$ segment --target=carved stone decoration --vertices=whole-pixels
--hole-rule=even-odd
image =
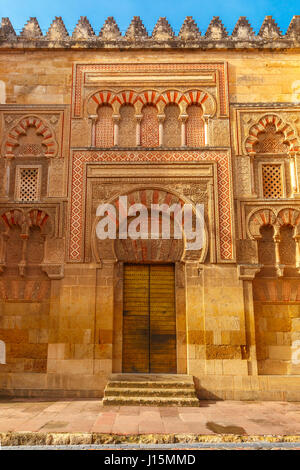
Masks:
[[[268,208],[263,208],[256,211],[252,214],[250,214],[250,216],[248,220],[248,233],[250,238],[253,239],[257,239],[261,238],[261,235],[260,230],[262,226],[268,225],[272,225],[274,224],[276,220],[276,216],[274,212],[270,209]]]
[[[82,39],[82,47],[88,49],[93,41],[93,47],[102,48],[107,47],[101,41],[109,41],[112,48],[118,48],[122,44],[129,48],[139,48],[142,41],[144,48],[160,48],[160,42],[166,42],[170,48],[189,48],[192,41],[194,48],[201,39],[201,34],[194,20],[189,16],[185,19],[177,39],[173,30],[165,18],[160,18],[154,29],[150,40],[145,28],[139,17],[134,17],[126,32],[125,36],[123,37],[113,17],[108,17],[97,39],[86,17],[81,17],[72,35],[68,34],[61,17],[56,17],[45,36],[41,35],[39,28],[31,18],[18,37],[8,18],[3,18],[0,30],[0,37],[4,40],[0,46],[7,47],[6,42],[14,48],[19,47],[18,42],[23,43],[30,39],[34,48],[40,48],[40,39],[43,38],[45,47],[61,47],[54,42],[64,41],[70,47],[76,48],[77,41]],[[201,44],[201,49],[219,49],[218,41],[219,41],[229,49],[234,49],[238,47],[263,50],[267,46],[274,50],[279,49],[283,50],[298,47],[300,34],[300,16],[293,17],[285,36],[281,33],[280,29],[271,16],[265,18],[257,36],[245,16],[240,17],[230,37],[220,19],[216,16],[211,21]]]
[[[0,37],[10,40],[16,39],[16,34],[14,29],[11,23],[9,18],[5,17],[6,18],[2,18],[0,30]]]
[[[55,41],[59,41],[67,39],[69,36],[68,32],[61,17],[55,17],[55,18],[48,30],[46,37],[48,40]]]
[[[120,107],[124,104],[130,104],[134,106],[136,115],[140,114],[143,105],[152,104],[156,106],[160,113],[164,113],[164,108],[169,104],[174,103],[178,103],[182,115],[186,114],[187,107],[193,104],[200,105],[206,118],[210,118],[214,116],[217,110],[217,106],[216,101],[212,94],[206,90],[200,89],[192,89],[185,92],[171,89],[167,89],[160,92],[154,89],[140,92],[133,90],[123,90],[117,93],[104,89],[90,94],[87,99],[86,108],[88,116],[97,116],[99,106],[108,104],[111,106],[116,117],[119,115]]]
[[[152,33],[152,39],[159,41],[163,41],[170,40],[174,39],[175,35],[175,34],[166,18],[167,17],[160,17],[155,26]]]
[[[21,37],[28,39],[36,39],[41,38],[44,36],[43,35],[38,22],[36,18],[31,16],[29,20],[28,20],[20,34]]]
[[[277,216],[277,221],[280,226],[289,225],[296,227],[300,224],[300,210],[296,210],[291,208],[287,208],[280,210],[280,211]]]
[[[215,16],[211,21],[205,34],[205,38],[207,39],[214,40],[220,40],[224,39],[228,37],[228,33],[226,29],[218,16]]]
[[[298,272],[300,267],[300,211],[290,207],[279,209],[276,214],[276,209],[272,210],[267,208],[261,208],[249,214],[248,219],[247,231],[250,238],[258,241],[258,261],[268,268],[271,266],[275,269],[278,277],[283,277],[286,268],[297,268]]]
[[[143,23],[139,16],[135,16],[132,20],[125,34],[125,38],[128,40],[133,41],[139,41],[147,39],[149,37],[145,27]]]
[[[234,28],[231,36],[233,39],[241,41],[242,40],[246,41],[250,41],[254,39],[255,35],[253,30],[250,24],[245,16],[241,16],[238,20]]]
[[[235,176],[237,192],[238,192],[239,196],[249,196],[251,193],[251,181],[250,179],[251,169],[248,155],[237,159],[236,160],[236,171]]]
[[[80,40],[86,40],[95,37],[95,33],[89,21],[86,16],[81,16],[73,32],[72,37],[73,39]]]
[[[201,34],[197,25],[192,16],[187,16],[184,21],[184,22],[181,27],[178,37],[184,41],[197,41],[201,38]]]
[[[258,36],[264,39],[276,39],[281,37],[282,33],[280,29],[275,21],[272,17],[273,16],[266,16],[258,34]]]
[[[39,229],[43,247],[42,248],[41,259],[37,258],[40,268],[44,271],[48,273],[51,279],[60,279],[63,277],[64,247],[64,240],[55,238],[53,232],[53,225],[50,220],[48,213],[40,209],[14,209],[3,212],[0,219],[4,225],[5,230],[0,233],[0,270],[2,271],[7,265],[6,261],[7,257],[7,252],[12,229],[15,227],[19,227],[19,236],[21,243],[20,257],[15,261],[18,263],[19,275],[23,277],[26,273],[26,270],[33,260],[37,251],[31,241],[34,234],[33,229]],[[35,243],[40,243],[38,238]]]
[[[242,264],[244,265],[239,265],[237,266],[239,279],[246,281],[251,281],[255,278],[256,274],[260,272],[262,265],[258,264],[248,264],[250,265]]]
[[[300,15],[294,15],[289,26],[286,33],[286,37],[290,39],[299,39],[300,33]]]
[[[287,153],[289,149],[289,144],[285,141],[285,137],[283,133],[276,131],[276,128],[274,124],[267,124],[264,131],[258,134],[258,140],[256,144],[254,144],[254,149],[256,153]]]
[[[111,41],[115,41],[121,38],[121,33],[117,24],[114,18],[112,17],[108,17],[105,22],[99,34],[99,38],[103,40]]]
[[[96,217],[93,223],[92,233],[94,234],[92,238],[92,250],[95,260],[100,264],[107,259],[116,261],[131,262],[148,262],[157,261],[161,262],[197,260],[202,264],[206,258],[208,247],[208,237],[206,225],[204,226],[203,245],[201,249],[186,249],[186,241],[182,221],[180,227],[176,225],[178,222],[171,212],[171,237],[167,239],[163,239],[160,235],[156,240],[151,234],[151,220],[147,218],[151,213],[151,204],[160,204],[162,208],[168,212],[168,208],[175,204],[181,205],[187,201],[191,203],[187,198],[181,199],[177,194],[170,192],[165,189],[153,188],[155,189],[146,188],[148,189],[142,189],[132,190],[128,195],[128,208],[133,204],[142,204],[148,208],[148,213],[144,221],[147,232],[145,234],[140,226],[141,238],[133,239],[129,237],[125,239],[120,239],[118,235],[115,240],[99,240],[96,235],[96,228],[100,218]],[[110,199],[106,201],[111,204],[115,204],[116,212],[122,211],[118,204],[118,199]],[[172,236],[175,225],[182,231],[182,236],[179,238]],[[162,219],[162,213],[158,217],[158,227],[161,227]],[[127,217],[127,227],[130,224],[132,217]]]
[[[278,115],[272,114],[268,114],[258,119],[260,120],[249,129],[248,135],[245,141],[245,149],[248,154],[256,154],[256,147],[259,143],[259,139],[260,135],[270,129],[270,125],[274,130],[275,134],[282,134],[283,138],[281,143],[287,143],[289,147],[288,151],[296,151],[300,150],[299,139],[293,126],[282,119]]]
[[[58,149],[58,143],[57,143],[54,131],[51,126],[38,116],[31,115],[22,118],[13,128],[10,128],[8,133],[4,140],[2,147],[2,155],[8,157],[13,157],[16,148],[18,147],[19,143],[20,136],[23,136],[27,134],[29,128],[34,128],[37,135],[43,137],[41,143],[46,149],[45,156],[49,157],[53,157],[57,155]]]

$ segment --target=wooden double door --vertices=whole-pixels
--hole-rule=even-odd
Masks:
[[[124,269],[123,325],[123,372],[132,373],[176,373],[176,327],[175,304],[175,278],[174,265],[169,264],[161,265],[143,265],[125,264]]]

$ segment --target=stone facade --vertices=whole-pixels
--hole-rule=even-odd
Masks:
[[[35,18],[31,18],[17,37],[9,18],[3,18],[0,29],[0,122],[1,144],[0,173],[0,386],[3,394],[27,395],[102,396],[109,374],[122,372],[124,263],[172,263],[175,267],[175,300],[177,373],[194,375],[200,398],[300,400],[300,245],[300,89],[299,70],[300,16],[295,16],[284,36],[271,16],[267,16],[257,36],[244,16],[240,18],[230,36],[219,18],[215,17],[203,36],[191,16],[186,18],[177,37],[165,17],[160,18],[150,36],[139,17],[134,17],[124,37],[113,18],[108,18],[97,37],[86,17],[81,17],[71,37],[60,17],[56,18],[44,37]],[[177,240],[123,242],[97,239],[97,206],[104,202],[114,203],[120,195],[128,195],[130,201],[149,205],[153,202],[204,204],[205,242],[201,250],[189,251]]]

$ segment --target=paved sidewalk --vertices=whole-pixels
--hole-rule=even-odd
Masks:
[[[251,436],[274,435],[289,436],[300,436],[300,403],[272,402],[201,401],[199,407],[134,407],[130,406],[114,407],[103,407],[101,401],[97,399],[52,400],[47,401],[40,399],[6,399],[0,398],[0,432],[23,432],[27,431],[43,433],[93,433],[134,435],[139,434],[193,434],[213,436],[227,434]]]

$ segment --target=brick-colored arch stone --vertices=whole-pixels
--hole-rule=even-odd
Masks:
[[[56,156],[58,151],[58,145],[55,136],[54,130],[43,120],[39,117],[34,115],[31,115],[24,117],[19,121],[17,125],[10,129],[4,141],[2,150],[2,154],[6,156],[14,156],[14,151],[18,144],[19,136],[26,135],[28,127],[34,127],[36,130],[36,134],[43,137],[42,143],[47,149],[45,156],[52,157]]]
[[[259,121],[250,128],[248,135],[245,142],[245,149],[248,154],[255,154],[255,146],[258,142],[258,135],[265,131],[267,125],[272,124],[275,126],[276,132],[284,134],[284,141],[288,143],[290,151],[300,151],[299,139],[295,131],[290,124],[286,122],[278,116],[274,114],[267,114],[259,119]]]
[[[250,214],[248,220],[247,228],[249,237],[252,239],[257,239],[261,238],[260,230],[262,226],[270,225],[274,225],[276,221],[276,215],[271,209],[267,208],[261,208]]]

